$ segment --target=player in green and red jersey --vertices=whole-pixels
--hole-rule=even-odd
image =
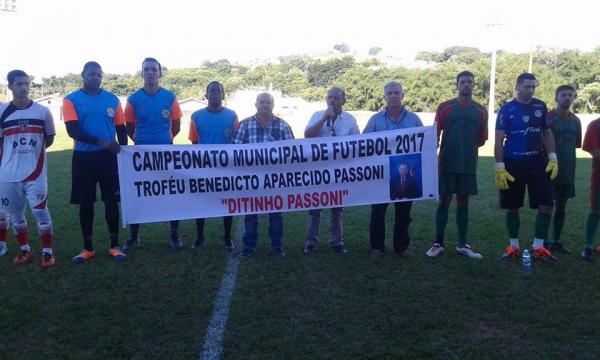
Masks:
[[[439,191],[440,199],[436,213],[436,241],[426,253],[428,257],[436,257],[444,252],[444,235],[448,217],[448,212],[453,194],[457,195],[457,210],[458,242],[456,249],[459,253],[469,257],[478,259],[482,257],[479,253],[474,252],[467,243],[468,211],[469,196],[478,194],[476,174],[478,154],[478,148],[484,144],[488,137],[488,115],[485,108],[472,100],[472,92],[474,85],[474,75],[468,71],[463,71],[456,76],[458,97],[442,103],[438,107],[435,119],[439,138],[441,133],[441,142],[438,160],[439,170]]]
[[[572,253],[564,244],[560,242],[561,233],[564,225],[566,204],[569,198],[575,197],[575,187],[574,183],[576,163],[576,148],[581,148],[582,135],[580,119],[568,110],[573,103],[575,96],[575,89],[569,85],[560,85],[555,92],[555,98],[556,106],[553,110],[549,111],[547,116],[555,141],[555,146],[559,167],[558,176],[553,180],[554,185],[555,209],[553,223],[553,242],[549,242],[545,245],[549,250],[565,253]]]

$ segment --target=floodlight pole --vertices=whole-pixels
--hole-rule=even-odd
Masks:
[[[496,70],[497,54],[497,50],[495,42],[495,39],[493,39],[493,47],[491,57],[490,85],[489,99],[488,108],[488,116],[492,116],[494,114],[495,106],[495,92]],[[498,26],[505,25],[501,23],[493,22],[495,23],[490,23],[485,26],[492,28],[494,28]]]

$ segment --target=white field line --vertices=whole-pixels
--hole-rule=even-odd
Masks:
[[[222,280],[213,305],[213,312],[205,336],[200,359],[205,360],[219,360],[223,351],[222,344],[224,333],[228,319],[230,305],[234,290],[239,266],[239,260],[237,256],[232,254],[228,259]],[[241,248],[243,245],[241,240],[244,229],[243,217],[238,217],[236,220],[235,238],[237,247]]]

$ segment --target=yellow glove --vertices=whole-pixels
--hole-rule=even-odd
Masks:
[[[504,163],[496,163],[495,178],[495,182],[498,189],[503,190],[507,190],[509,187],[508,181],[513,182],[515,181],[514,177],[506,171],[504,167]]]
[[[550,173],[550,179],[553,180],[557,177],[558,173],[558,166],[556,153],[549,153],[548,156],[549,160],[545,170],[548,173]]]

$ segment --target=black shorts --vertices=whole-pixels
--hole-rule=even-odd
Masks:
[[[119,189],[117,159],[115,155],[109,151],[102,151],[90,152],[74,151],[72,161],[72,175],[71,204],[77,204],[92,203],[96,201],[96,192],[97,184],[100,184],[101,196],[102,201],[119,201]]]
[[[529,204],[531,209],[537,209],[540,205],[553,206],[553,186],[548,173],[545,172],[547,161],[543,155],[529,159],[521,160],[506,158],[504,160],[506,171],[515,178],[515,182],[508,182],[509,190],[500,190],[500,207],[503,209],[517,209],[523,207],[525,191],[525,187],[527,187],[529,199]]]

